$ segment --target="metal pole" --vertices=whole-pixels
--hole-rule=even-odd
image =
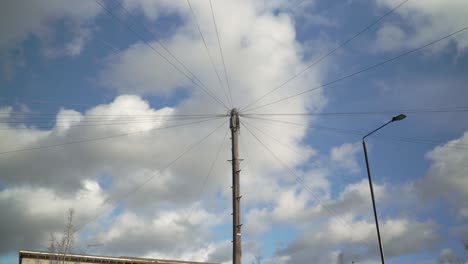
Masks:
[[[381,262],[382,264],[386,264],[385,263],[383,248],[380,232],[378,218],[375,200],[371,175],[369,164],[368,157],[365,140],[363,139],[362,144],[363,142],[363,146],[366,164],[368,177],[371,195],[372,203],[373,207],[374,217],[376,225],[377,234],[378,238],[380,252]]]
[[[233,264],[241,264],[242,249],[241,246],[241,228],[242,224],[240,223],[241,219],[240,212],[240,183],[239,179],[240,173],[239,158],[238,139],[240,127],[239,116],[238,110],[235,108],[231,110],[230,119],[230,123],[232,146],[232,188],[233,218]]]

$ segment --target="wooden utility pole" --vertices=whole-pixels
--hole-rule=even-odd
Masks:
[[[240,201],[241,198],[240,193],[240,164],[238,146],[238,138],[240,130],[239,111],[235,108],[231,110],[230,117],[231,140],[232,142],[232,184],[233,222],[233,264],[241,264],[242,251],[241,244],[241,230]]]

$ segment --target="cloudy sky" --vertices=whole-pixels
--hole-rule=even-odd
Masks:
[[[362,136],[402,112],[409,117],[389,126],[367,140],[385,254],[389,263],[437,263],[439,258],[466,257],[461,241],[468,238],[468,86],[468,2],[464,0],[231,0],[125,0],[117,1],[7,0],[0,3],[0,223],[0,263],[16,263],[18,249],[47,250],[49,234],[63,231],[68,207],[75,210],[76,243],[74,251],[80,253],[196,260],[231,263],[231,199],[229,108],[241,109],[240,153],[244,263],[250,263],[258,256],[267,264],[338,263],[379,263],[379,254],[361,140]]]

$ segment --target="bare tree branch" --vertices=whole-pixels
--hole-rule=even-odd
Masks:
[[[72,253],[74,244],[74,236],[76,231],[73,224],[74,210],[70,208],[67,215],[67,220],[61,239],[57,239],[57,238],[52,232],[50,235],[50,245],[48,251],[52,253],[57,253],[50,257],[50,264],[65,264],[67,255]]]

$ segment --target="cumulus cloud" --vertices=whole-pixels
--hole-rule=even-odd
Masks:
[[[288,259],[288,263],[303,263],[307,260],[317,263],[336,263],[339,255],[335,252],[343,252],[344,259],[345,263],[353,261],[361,262],[377,260],[378,250],[376,238],[375,227],[373,221],[331,218],[328,222],[316,222],[307,229],[301,232],[300,236],[292,242],[285,248],[278,251],[275,259]],[[438,240],[438,235],[436,232],[437,225],[433,222],[420,222],[416,220],[404,219],[388,219],[381,222],[381,232],[387,258],[395,257],[413,253],[434,245]]]
[[[375,227],[371,213],[371,205],[369,199],[369,189],[367,179],[363,181],[348,185],[339,195],[336,199],[330,199],[317,206],[315,211],[310,206],[296,215],[302,215],[308,211],[307,218],[311,225],[301,227],[301,235],[284,248],[278,249],[276,255],[266,263],[303,263],[308,260],[317,263],[336,263],[340,254],[345,262],[356,261],[367,263],[372,263],[378,258],[378,251],[376,240]],[[466,187],[464,187],[466,171],[466,157],[462,151],[457,151],[457,147],[463,146],[466,142],[466,133],[461,137],[435,148],[426,155],[431,162],[427,175],[413,184],[400,186],[387,184],[374,186],[380,210],[381,216],[396,203],[400,212],[407,206],[413,210],[422,204],[430,204],[436,201],[443,201],[450,202],[456,211],[452,212],[462,220],[466,209],[462,201],[466,200]],[[417,220],[413,217],[400,215],[396,218],[391,216],[381,217],[381,232],[387,258],[409,255],[429,248],[433,248],[441,242],[441,236],[439,232],[439,224],[432,220]],[[261,210],[255,209],[250,217],[260,222],[264,219],[273,219],[270,211],[266,209]],[[457,257],[450,248],[441,251],[440,259],[446,261]],[[455,239],[462,239],[466,228],[461,226],[453,230]],[[321,215],[329,215],[328,221],[321,221]],[[391,193],[399,192],[399,198],[395,200]],[[301,199],[289,203],[301,206]],[[270,220],[271,226],[275,223]]]
[[[102,211],[98,205],[109,208],[116,206],[124,206],[126,212],[114,222],[109,222],[110,229],[102,234],[98,240],[113,241],[105,244],[108,252],[118,252],[119,248],[126,247],[125,241],[129,235],[110,236],[121,231],[130,230],[127,224],[135,222],[127,219],[141,218],[140,227],[155,224],[162,215],[171,213],[163,210],[149,210],[155,206],[163,208],[185,208],[200,199],[204,200],[214,196],[216,192],[221,192],[227,199],[230,195],[229,163],[225,162],[216,165],[200,198],[201,183],[209,168],[209,163],[194,163],[193,158],[196,152],[197,157],[209,160],[213,159],[213,149],[218,149],[227,129],[226,125],[191,153],[179,160],[169,170],[163,170],[168,164],[190,146],[221,124],[225,119],[206,122],[206,125],[196,125],[192,128],[172,128],[164,131],[163,127],[186,123],[193,120],[180,120],[176,118],[178,113],[192,113],[189,103],[179,108],[152,109],[147,102],[137,96],[124,95],[116,98],[113,102],[91,108],[84,112],[80,112],[70,109],[62,109],[57,114],[54,125],[49,129],[39,128],[27,122],[20,124],[7,122],[12,114],[12,108],[3,108],[2,111],[6,116],[0,130],[3,138],[9,139],[1,142],[3,150],[15,150],[52,146],[57,144],[130,133],[134,134],[106,140],[43,149],[2,154],[0,161],[3,171],[2,176],[3,196],[17,188],[32,188],[42,190],[47,193],[53,193],[58,197],[79,197],[84,181],[100,181],[102,175],[110,175],[110,181],[105,185],[103,203],[96,203],[96,207],[89,208],[85,211],[93,216]],[[245,180],[260,179],[265,185],[277,187],[263,190],[245,188],[246,205],[269,201],[276,191],[281,191],[280,182],[283,177],[282,172],[270,166],[274,157],[262,156],[261,160],[256,160],[250,170],[255,177],[246,177]],[[171,237],[176,232],[190,229],[193,236],[201,229],[194,226],[178,222],[185,221],[186,214],[175,214],[167,222],[167,226],[156,225],[153,231],[170,232]],[[295,145],[296,154],[282,155],[293,166],[302,161],[295,158],[298,153],[311,153],[309,149],[300,147],[296,139],[298,132],[285,130],[276,136],[287,135]],[[205,216],[214,219],[222,219],[230,214],[225,211],[228,204],[220,205],[224,200],[217,202],[202,203],[212,210],[214,215]],[[45,233],[41,232],[31,239],[31,247],[38,247],[43,241]],[[144,182],[144,187],[133,193],[122,203],[115,203],[139,186]],[[179,256],[181,252],[162,250],[158,254],[173,254],[172,257]],[[206,242],[211,233],[205,225],[201,230],[206,233]],[[228,148],[223,148],[222,157],[229,157]],[[287,207],[288,193],[284,193],[284,198],[283,207]],[[284,218],[284,213],[279,210],[274,213],[280,218]],[[253,144],[251,150],[260,151],[261,146]],[[184,234],[180,240],[188,242],[192,240]],[[148,250],[133,252],[132,254],[148,254]],[[193,215],[207,210],[203,208],[198,208]],[[77,214],[85,213],[81,209],[77,208]],[[63,212],[55,210],[56,217]],[[54,203],[46,199],[43,204]],[[28,219],[30,216],[15,216]],[[290,183],[294,182],[294,178],[289,178]],[[161,114],[166,118],[157,118]],[[58,225],[58,221],[50,224]],[[135,240],[140,239],[135,234]]]
[[[369,198],[369,188],[367,179],[347,186],[336,199],[323,199],[318,203],[310,191],[297,187],[303,192],[290,190],[279,195],[275,204],[261,209],[255,207],[246,215],[246,234],[253,236],[258,236],[279,224],[291,223],[300,231],[298,236],[284,247],[277,249],[276,255],[266,261],[266,263],[303,263],[310,260],[316,263],[337,263],[339,254],[343,255],[344,262],[357,261],[370,264],[377,259],[378,250],[376,242],[375,226],[373,221],[371,204]],[[386,256],[390,258],[415,253],[435,245],[439,242],[438,224],[430,220],[422,221],[402,216],[400,217],[386,217],[381,220],[381,231],[386,250]],[[385,210],[391,203],[392,196],[387,194],[394,191],[392,186],[382,185],[375,185],[376,198],[381,209]],[[286,209],[283,205],[289,205]]]
[[[8,0],[3,2],[2,8],[0,12],[0,44],[0,50],[9,47],[19,41],[25,40],[28,36],[33,35],[43,37],[50,33],[50,22],[62,19],[68,19],[77,25],[82,25],[95,17],[100,11],[100,7],[94,3],[85,4],[77,2],[66,2],[54,0],[50,0],[38,2]],[[78,39],[68,48],[70,52],[80,52],[77,48],[80,44]]]
[[[378,31],[375,45],[377,50],[388,51],[397,50],[416,47],[445,35],[466,26],[466,14],[468,11],[468,3],[463,0],[440,1],[436,0],[428,1],[409,1],[395,12],[404,20],[400,23],[390,22],[385,23]],[[468,36],[465,34],[461,34],[453,38],[453,42],[456,43],[458,49],[463,51],[468,45]],[[391,8],[397,5],[400,1],[388,0],[377,0],[377,4],[382,7]],[[434,49],[439,51],[451,42],[445,42],[439,45]]]
[[[352,144],[347,143],[338,147],[332,148],[330,152],[330,157],[332,162],[336,162],[336,164],[344,169],[348,170],[354,173],[359,172],[359,166],[356,160],[356,153],[358,153],[361,149],[359,144],[358,143]]]
[[[159,254],[172,255],[184,254],[181,252],[190,252],[209,245],[210,237],[209,228],[220,223],[221,219],[203,210],[192,211],[190,215],[190,219],[187,219],[186,210],[174,211],[169,210],[165,211],[162,210],[156,217],[150,219],[146,219],[131,213],[124,213],[119,215],[109,230],[97,235],[95,239],[105,244],[108,251],[117,254],[127,254],[146,255],[149,251],[153,255]]]
[[[0,209],[2,212],[2,224],[0,229],[1,235],[9,239],[0,241],[0,254],[4,254],[21,248],[26,249],[30,249],[35,248],[43,250],[48,247],[48,239],[50,233],[61,232],[66,219],[66,211],[70,208],[75,208],[76,213],[75,218],[75,224],[80,225],[94,218],[98,210],[107,210],[109,206],[105,203],[106,195],[96,181],[84,180],[75,194],[60,194],[49,188],[33,188],[26,186],[7,188],[0,192]]]
[[[51,58],[55,58],[63,56],[67,56],[74,57],[80,55],[85,46],[91,38],[92,33],[91,29],[84,26],[75,26],[73,30],[72,37],[69,41],[64,44],[61,43],[57,45],[47,45],[44,49],[43,53],[46,57]]]
[[[11,123],[12,108],[0,109],[6,117],[0,124],[0,149],[7,151],[52,146],[41,150],[4,153],[0,159],[2,171],[0,198],[0,208],[11,215],[6,222],[34,227],[34,230],[5,229],[11,236],[28,232],[29,244],[1,240],[2,254],[23,245],[39,249],[46,233],[63,223],[58,217],[69,207],[75,206],[81,222],[87,220],[97,212],[117,206],[118,210],[107,216],[105,226],[95,225],[92,238],[104,244],[103,253],[230,262],[230,242],[216,240],[215,227],[228,223],[231,192],[229,162],[218,162],[209,176],[210,163],[201,161],[212,161],[227,131],[227,117],[197,125],[165,129],[165,127],[194,121],[177,118],[177,114],[226,113],[226,109],[217,105],[200,90],[195,87],[149,48],[137,41],[121,52],[108,56],[98,78],[108,88],[121,93],[138,94],[117,96],[113,102],[95,106],[81,112],[66,108],[59,110],[51,128],[41,128],[26,121],[20,124]],[[266,233],[275,225],[293,225],[301,234],[289,244],[280,250],[267,263],[333,263],[342,251],[355,260],[371,261],[377,249],[361,241],[375,241],[374,225],[370,216],[367,181],[355,182],[336,195],[332,195],[329,178],[333,172],[328,165],[319,164],[313,168],[303,168],[304,163],[316,157],[317,151],[304,144],[305,128],[278,128],[265,121],[255,122],[256,129],[246,119],[241,129],[241,154],[246,160],[242,165],[242,187],[246,234],[256,238]],[[286,1],[251,1],[243,0],[214,5],[234,99],[237,107],[246,105],[305,67],[309,63],[300,55],[304,48],[296,39],[294,21],[286,14],[278,11]],[[223,92],[209,65],[204,48],[184,1],[123,1],[132,12],[140,12],[151,21],[168,14],[182,18],[181,26],[161,41],[189,67],[209,87],[216,87],[216,96],[223,98]],[[404,217],[387,217],[382,222],[384,237],[390,257],[416,252],[437,241],[436,223]],[[19,24],[20,31],[6,34],[0,43],[11,43],[42,31],[50,17],[59,19],[63,13],[82,22],[94,17],[98,11],[86,12],[67,3],[67,8],[56,2],[58,8],[38,8],[41,13]],[[263,108],[260,112],[292,112],[319,111],[326,103],[326,99],[318,89],[313,96],[300,97],[294,101]],[[208,45],[215,59],[217,69],[222,68],[208,4],[203,1],[192,1]],[[354,157],[360,148],[356,144],[346,143],[324,153],[325,159],[340,168],[354,172],[360,170]],[[320,83],[322,67],[316,67],[295,80],[291,85],[264,99],[263,103],[273,101]],[[189,90],[189,95],[179,99],[170,107],[152,108],[142,95],[172,96],[180,89]],[[265,131],[273,138],[264,138],[266,145],[301,178],[300,182],[251,136],[244,124],[255,134]],[[79,53],[90,34],[85,33],[65,49],[72,55]],[[389,186],[378,184],[375,188],[378,201],[385,201]],[[221,127],[202,144],[178,159],[191,146],[217,127]],[[462,192],[456,185],[461,174],[457,172],[446,191]],[[438,165],[434,165],[428,179],[438,179]],[[436,149],[429,157],[437,163],[443,159]],[[34,205],[38,201],[51,206],[42,212]],[[223,161],[229,158],[229,147],[224,147],[220,157]],[[93,139],[99,140],[53,147],[57,144]],[[291,121],[314,123],[314,119],[296,117]],[[399,34],[397,29],[390,28],[394,37]],[[274,143],[278,138],[284,145]],[[156,42],[150,43],[160,50]],[[233,14],[243,14],[240,19]]]
[[[468,168],[466,165],[468,161],[468,155],[463,151],[457,148],[468,144],[468,134],[466,131],[459,139],[452,140],[445,144],[437,147],[425,156],[431,161],[431,166],[426,176],[418,183],[417,187],[421,192],[423,197],[426,201],[437,200],[441,199],[450,201],[455,206],[454,208],[459,217],[466,219],[468,209],[465,202],[468,198],[468,182],[466,176],[468,172]]]
[[[163,127],[178,125],[201,120],[180,120],[169,117],[178,111],[171,108],[164,108],[157,110],[150,108],[147,102],[136,96],[121,96],[108,105],[99,105],[83,113],[68,109],[63,109],[57,113],[55,124],[51,129],[39,129],[29,124],[13,124],[8,121],[13,109],[4,107],[1,111],[7,116],[1,126],[1,135],[8,140],[2,141],[2,149],[14,150],[41,147],[47,147],[36,151],[23,151],[12,153],[3,153],[0,161],[2,168],[1,184],[4,189],[0,192],[4,211],[12,210],[11,217],[19,222],[26,221],[25,225],[37,217],[26,212],[33,210],[49,212],[45,209],[53,208],[44,220],[38,222],[37,231],[30,233],[31,237],[28,247],[37,247],[44,243],[44,235],[56,224],[60,229],[62,220],[59,216],[65,212],[64,208],[76,206],[77,215],[86,215],[94,217],[100,212],[118,205],[117,201],[146,182],[145,188],[139,189],[127,202],[126,215],[134,216],[131,210],[151,216],[158,215],[158,210],[146,210],[158,204],[171,203],[192,204],[198,197],[202,178],[208,171],[207,164],[193,165],[192,159],[181,159],[177,165],[168,170],[162,170],[173,160],[185,150],[222,123],[222,121],[208,121],[206,126],[194,130],[182,127],[166,132]],[[212,158],[209,153],[214,146],[218,147],[227,127],[225,127],[212,138],[207,139],[204,145],[196,150],[199,157],[206,156]],[[72,204],[87,188],[100,193],[101,201],[89,201],[94,205],[82,208],[84,204]],[[129,136],[118,136],[118,140],[102,140],[63,147],[46,148],[58,144],[96,138],[104,138],[114,135],[125,135],[129,133]],[[218,178],[206,184],[207,191],[228,179],[218,165],[215,171]],[[102,191],[95,181],[100,181],[102,175],[111,175],[110,182]],[[152,176],[157,176],[158,180],[148,181]],[[24,203],[14,202],[19,196]],[[15,229],[11,232],[17,232],[19,238],[22,233]],[[46,221],[53,217],[57,217],[56,221]],[[148,204],[148,196],[154,202]],[[95,182],[90,188],[89,181]],[[28,196],[24,194],[32,190]],[[144,149],[149,152],[143,154]],[[42,205],[35,206],[36,202]],[[2,250],[13,249],[9,247]],[[149,130],[154,131],[142,133]]]
[[[301,60],[300,45],[295,39],[295,31],[293,23],[289,16],[282,14],[274,15],[275,8],[265,10],[263,5],[256,5],[251,1],[239,1],[237,2],[227,2],[222,5],[215,5],[218,28],[231,87],[233,87],[233,101],[241,106],[249,103],[305,67],[305,63]],[[145,94],[167,94],[175,89],[187,86],[189,81],[148,47],[142,44],[135,44],[123,52],[110,57],[108,62],[101,75],[101,81],[109,87],[123,91],[130,89],[134,92]],[[184,23],[173,35],[162,41],[168,49],[178,56],[185,65],[209,88],[216,87],[215,91],[217,96],[224,98],[220,85],[210,65],[205,49],[194,23],[187,15],[188,7],[177,2],[174,12],[183,18]],[[193,5],[207,44],[217,67],[221,73],[221,60],[217,47],[217,37],[213,26],[210,9],[206,2],[194,1]],[[284,97],[296,91],[304,90],[311,83],[320,83],[319,68],[309,70],[286,89],[282,89],[270,96],[263,103]],[[289,111],[304,109],[305,105],[311,108],[318,109],[326,102],[320,93],[315,93],[313,97],[303,97],[294,101],[294,109],[289,105]],[[141,5],[141,9],[148,9],[147,2],[134,2],[132,6]],[[232,13],[243,14],[243,19],[232,21]],[[167,53],[153,41],[152,46],[168,57]],[[285,104],[274,105],[277,111],[281,111]]]
[[[103,175],[111,175],[105,190],[110,205],[143,182],[154,176],[154,180],[149,181],[123,204],[124,211],[98,238],[107,242],[104,252],[136,254],[176,257],[196,256],[225,261],[230,259],[223,256],[215,256],[214,251],[219,247],[206,242],[213,232],[206,227],[194,228],[191,232],[204,232],[203,249],[191,248],[184,251],[171,251],[164,245],[168,238],[159,232],[167,232],[170,236],[189,227],[183,215],[170,213],[179,208],[186,208],[199,198],[210,201],[203,206],[211,206],[210,218],[220,219],[229,214],[225,209],[229,203],[221,206],[209,200],[220,192],[224,198],[230,197],[230,181],[228,163],[216,166],[200,198],[201,183],[209,168],[207,162],[193,162],[194,153],[190,153],[191,158],[182,158],[167,171],[161,170],[188,147],[218,126],[223,121],[210,121],[192,130],[184,127],[151,133],[138,133],[131,136],[48,149],[44,151],[13,153],[0,161],[5,173],[2,182],[8,189],[28,185],[38,188],[52,188],[56,193],[74,195],[84,179],[99,179]],[[231,85],[237,92],[233,94],[234,100],[241,106],[248,103],[304,67],[295,40],[294,27],[287,15],[273,15],[273,9],[262,10],[249,1],[233,2],[215,6],[220,33]],[[1,125],[7,130],[2,130],[2,149],[11,150],[51,145],[90,138],[98,138],[159,128],[179,122],[168,120],[149,119],[144,122],[129,121],[127,116],[174,115],[178,113],[225,113],[224,109],[214,107],[214,103],[201,91],[194,88],[192,94],[172,108],[152,109],[147,102],[136,96],[119,96],[112,103],[91,108],[84,112],[77,112],[71,109],[63,109],[58,113],[54,126],[50,129],[39,129],[29,124],[15,125],[6,122]],[[136,43],[123,52],[108,58],[106,66],[100,74],[102,82],[119,91],[143,94],[171,95],[176,89],[187,89],[189,83],[144,45]],[[176,54],[210,87],[219,86],[209,66],[200,40],[192,21],[186,23],[167,39],[161,40]],[[251,177],[243,177],[243,184],[256,181],[272,187],[263,189],[247,188],[243,194],[247,203],[269,202],[275,191],[281,190],[280,183],[284,175],[278,166],[271,166],[275,159],[268,155],[255,155],[265,150],[252,138],[246,136],[242,144],[250,144],[249,150],[255,158],[250,167]],[[292,146],[294,150],[280,155],[291,167],[295,167],[313,154],[313,150],[300,143],[306,129],[288,128],[280,130],[269,127],[267,123],[258,123],[258,127]],[[216,52],[216,37],[206,2],[193,2],[210,48]],[[195,150],[197,159],[212,160],[213,149],[218,148],[228,127],[224,126]],[[319,110],[324,104],[324,98],[317,92],[313,98],[299,98],[292,108],[287,106],[288,111],[304,111],[306,107]],[[157,253],[135,242],[134,247],[124,242],[130,237],[135,241],[141,241],[145,238],[152,239],[148,234],[161,238],[161,248]],[[309,82],[319,83],[318,70],[310,72],[297,80],[291,90],[304,89]],[[182,17],[187,16],[187,6],[165,9]],[[105,119],[109,123],[121,123],[117,125],[96,126],[89,125]],[[129,230],[143,230],[142,226],[153,226],[152,232],[137,232],[130,235]],[[231,12],[243,13],[245,20],[231,20]],[[187,246],[194,236],[185,234],[181,239]],[[282,91],[268,100],[281,97],[292,91]],[[133,6],[146,3],[132,1],[128,8],[135,10]],[[226,148],[221,157],[226,160],[229,155]],[[220,55],[216,55],[217,66],[220,70]],[[138,68],[131,60],[138,56]],[[276,152],[282,147],[272,145],[272,150]],[[204,212],[207,208],[198,208],[196,212]],[[287,107],[283,106],[276,107],[279,112]],[[249,134],[243,127],[241,133]],[[218,97],[223,94],[218,88]],[[31,164],[26,167],[21,164]]]

